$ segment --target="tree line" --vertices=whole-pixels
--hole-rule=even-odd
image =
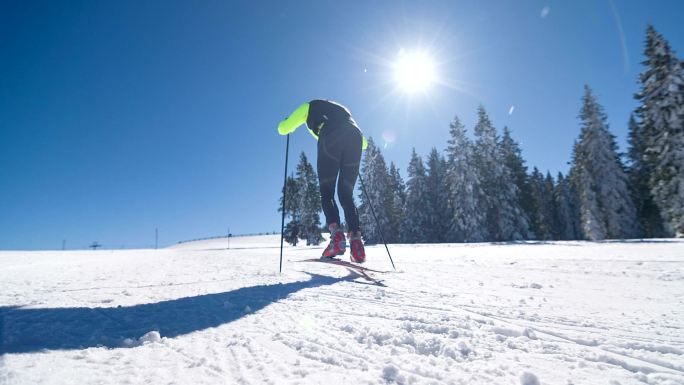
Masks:
[[[609,129],[606,112],[589,86],[585,86],[579,113],[580,133],[573,146],[571,167],[567,175],[543,173],[535,167],[530,172],[509,127],[497,130],[483,106],[478,107],[478,120],[470,134],[458,116],[449,124],[449,139],[442,153],[433,147],[424,160],[413,148],[405,181],[394,163],[387,165],[379,148],[371,139],[362,161],[360,174],[369,195],[359,192],[359,213],[364,239],[367,243],[377,243],[384,239],[391,243],[481,242],[485,241],[609,239],[684,236],[684,64],[661,35],[650,25],[646,32],[644,68],[638,79],[639,91],[634,95],[639,105],[628,120],[629,146],[626,156],[620,153],[614,136]],[[302,152],[296,175],[287,178],[288,197],[284,207],[290,220],[285,230],[286,241],[296,244],[297,238],[307,239],[307,245],[321,242],[320,199],[315,172]],[[378,221],[372,215],[370,204],[375,208]]]

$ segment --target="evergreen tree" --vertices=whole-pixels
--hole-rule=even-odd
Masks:
[[[562,173],[558,172],[557,181],[554,193],[555,206],[557,207],[558,221],[558,229],[559,239],[564,240],[572,240],[581,239],[581,235],[579,213],[577,205],[577,199],[571,184],[568,179],[564,177]]]
[[[642,63],[647,67],[640,75],[641,91],[635,95],[640,104],[637,111],[641,121],[641,135],[643,136],[644,158],[650,174],[649,179],[650,192],[663,220],[667,235],[684,236],[684,64],[678,59],[666,40],[650,25],[647,30],[645,54],[646,58]]]
[[[467,137],[465,127],[457,116],[450,125],[450,137],[446,151],[447,155],[447,170],[446,174],[448,193],[448,212],[451,216],[447,236],[447,242],[481,242],[488,238],[485,222],[484,206],[485,200],[477,170],[473,163],[473,144]]]
[[[556,188],[555,182],[551,174],[548,171],[544,180],[545,208],[545,216],[547,214],[550,231],[550,239],[556,240],[560,240],[561,228],[559,214],[559,210],[554,197],[554,192]]]
[[[284,240],[291,245],[296,246],[299,241],[299,237],[300,233],[301,225],[299,221],[293,219],[285,225],[283,236]]]
[[[389,187],[390,193],[388,194],[392,197],[390,211],[390,229],[389,234],[385,234],[387,241],[391,243],[402,242],[404,241],[401,231],[401,227],[405,217],[406,191],[405,184],[398,170],[392,161],[391,161],[389,172]]]
[[[434,243],[445,242],[447,230],[449,226],[449,213],[447,207],[448,201],[446,177],[446,164],[444,159],[439,153],[436,148],[433,147],[428,157],[426,179],[427,177],[427,190],[426,194],[427,202],[427,211],[428,221],[426,229],[427,233],[427,242]]]
[[[406,216],[401,232],[407,243],[420,243],[427,242],[427,228],[429,224],[427,203],[427,177],[425,168],[422,159],[417,154],[414,147],[408,167],[408,173],[406,203]]]
[[[503,164],[508,170],[511,176],[512,181],[518,190],[518,205],[522,210],[525,222],[529,224],[529,230],[526,235],[526,239],[531,239],[535,237],[532,227],[532,220],[534,213],[534,207],[532,201],[532,193],[526,166],[518,143],[512,138],[511,133],[508,127],[504,127],[503,134],[501,141],[501,148],[503,159]]]
[[[383,241],[381,235],[389,234],[390,224],[389,222],[390,214],[387,209],[391,207],[390,202],[393,198],[390,193],[389,182],[390,182],[388,170],[383,156],[379,149],[371,138],[368,138],[368,145],[362,162],[361,173],[368,197],[361,193],[361,203],[359,207],[359,218],[365,242],[372,244]],[[376,222],[371,209],[371,203],[373,206],[379,223]]]
[[[543,175],[535,166],[529,180],[531,187],[532,205],[534,212],[533,219],[532,217],[534,231],[538,240],[547,240],[554,239],[554,232],[553,203],[553,192]]]
[[[587,154],[583,151],[578,142],[576,141],[573,147],[572,163],[573,165],[570,172],[571,178],[571,182],[578,195],[578,205],[580,213],[580,224],[582,239],[601,240],[606,238],[606,232],[605,225],[602,221],[602,215],[598,203],[595,184],[590,174],[584,166],[580,166],[590,161]]]
[[[282,212],[284,207],[286,217],[296,217],[299,213],[297,202],[298,190],[296,181],[292,175],[286,178],[285,189],[287,192],[280,197],[279,200],[279,206],[278,211]],[[283,195],[286,197],[285,205],[283,206]]]
[[[485,224],[489,238],[488,240],[497,240],[499,231],[498,220],[498,216],[496,212],[497,199],[493,195],[496,188],[496,170],[498,166],[496,154],[497,139],[496,132],[483,106],[478,107],[478,122],[474,129],[476,139],[473,154],[474,164],[480,177],[481,184],[484,195],[483,205],[481,207],[485,213]]]
[[[486,226],[491,240],[502,241],[523,239],[528,235],[529,229],[522,210],[518,204],[518,191],[507,168],[503,165],[503,157],[500,144],[496,130],[492,124],[484,108],[480,106],[478,110],[479,119],[474,131],[476,139],[474,151],[475,165],[481,178],[482,186],[485,197]]]
[[[312,166],[308,161],[304,152],[300,153],[300,161],[296,169],[297,197],[297,202],[301,215],[299,219],[300,225],[299,236],[305,238],[308,245],[317,245],[323,240],[320,229],[321,227],[320,217],[321,199],[317,176]]]
[[[614,136],[609,132],[606,116],[601,105],[596,100],[590,88],[586,85],[583,97],[583,105],[579,116],[582,125],[580,136],[574,147],[572,169],[573,181],[579,194],[582,229],[585,237],[592,240],[598,240],[608,238],[625,238],[637,236],[638,232],[636,213],[627,185],[627,177],[619,157]]]
[[[285,204],[283,207],[283,196],[281,195],[279,202],[279,207],[278,211],[282,212],[284,206],[285,212],[285,216],[291,220],[285,225],[283,232],[284,240],[295,247],[299,240],[301,211],[298,201],[299,197],[298,186],[297,182],[294,177],[290,176],[286,178],[285,188],[286,192],[285,197]]]
[[[662,219],[658,207],[655,203],[649,185],[649,177],[651,173],[649,165],[646,161],[646,145],[643,133],[643,127],[636,120],[632,114],[628,122],[629,134],[628,140],[630,147],[628,153],[629,164],[628,171],[629,182],[633,200],[637,211],[637,215],[642,233],[642,235],[648,238],[665,236]]]

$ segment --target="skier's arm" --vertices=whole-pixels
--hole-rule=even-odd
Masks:
[[[278,126],[278,131],[280,135],[287,135],[295,131],[298,127],[306,122],[308,117],[310,107],[309,103],[302,103],[295,111],[291,113],[289,117],[280,122]],[[362,142],[362,149],[365,150],[369,144],[364,136]],[[314,138],[318,141],[318,137],[309,127],[309,131]]]
[[[285,135],[289,134],[293,132],[301,125],[306,122],[308,116],[309,108],[309,103],[304,103],[298,107],[289,117],[279,123],[278,128],[278,133],[281,135]]]

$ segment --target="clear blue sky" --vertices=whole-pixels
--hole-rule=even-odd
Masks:
[[[65,238],[68,248],[83,248],[96,239],[106,247],[152,246],[155,226],[159,228],[161,245],[202,236],[279,230],[277,206],[282,184],[285,138],[276,134],[276,124],[300,103],[315,98],[330,98],[348,106],[366,135],[383,144],[383,136],[395,139],[382,151],[388,161],[395,161],[404,177],[412,146],[423,156],[434,146],[441,150],[446,144],[449,123],[456,114],[472,129],[478,104],[483,104],[499,129],[509,125],[529,164],[552,172],[567,171],[573,142],[579,131],[577,116],[584,83],[594,88],[624,152],[627,120],[633,108],[646,25],[650,22],[667,38],[680,57],[684,57],[684,1],[426,1],[49,1],[5,0],[0,3],[0,249],[59,249]],[[439,76],[450,84],[432,86],[427,93],[410,97],[396,92],[389,65],[401,49],[428,49],[439,63]],[[291,136],[291,166],[302,150],[314,161],[316,143],[303,128]]]

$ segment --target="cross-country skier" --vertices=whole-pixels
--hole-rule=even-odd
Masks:
[[[299,106],[289,117],[279,123],[278,134],[285,135],[292,133],[305,122],[310,133],[318,140],[317,169],[323,209],[331,236],[329,244],[323,252],[322,258],[333,258],[346,252],[346,239],[340,224],[339,210],[334,198],[336,183],[340,203],[344,211],[351,251],[351,261],[359,263],[365,262],[365,253],[360,231],[358,214],[353,195],[354,187],[358,176],[362,149],[367,148],[367,142],[347,108],[335,102],[326,100],[313,100]]]

